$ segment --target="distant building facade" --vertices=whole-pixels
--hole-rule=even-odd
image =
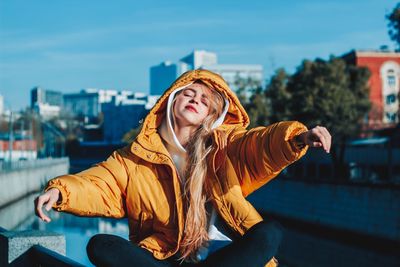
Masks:
[[[117,143],[121,141],[125,133],[139,126],[139,121],[145,117],[145,116],[155,103],[160,96],[150,96],[144,93],[128,91],[126,90],[120,91],[114,90],[92,89],[85,89],[78,93],[64,95],[64,112],[68,113],[74,116],[82,116],[86,119],[84,128],[85,134],[85,141],[103,141],[107,143]],[[98,121],[92,119],[97,118],[102,113],[103,115],[102,124],[98,124]]]
[[[141,121],[147,114],[149,110],[146,106],[148,101],[145,99],[118,99],[115,97],[111,102],[102,104],[102,108],[104,116],[103,128],[104,132],[104,141],[111,143],[116,143],[121,142],[125,134],[131,130],[138,127]]]
[[[185,63],[189,66],[190,66],[190,69],[198,69],[203,67],[204,66],[218,65],[218,59],[217,54],[212,52],[201,50],[194,50],[192,53],[180,59],[180,62]]]
[[[180,59],[179,63],[164,62],[159,65],[154,66],[150,68],[150,95],[161,95],[180,75],[189,70],[200,69],[206,69],[218,73],[225,79],[232,90],[238,90],[236,83],[238,79],[252,80],[253,84],[257,84],[261,85],[263,82],[263,69],[262,65],[254,64],[253,65],[247,64],[218,64],[218,58],[216,53],[202,50],[194,50],[192,53]]]
[[[61,92],[50,90],[44,89],[40,87],[34,87],[31,91],[31,107],[36,113],[40,114],[43,118],[47,119],[59,116],[63,102],[63,95]]]
[[[32,108],[37,104],[47,104],[53,106],[57,106],[61,107],[63,103],[63,95],[61,92],[40,88],[42,87],[34,87],[31,91],[31,108]]]
[[[34,106],[33,110],[43,118],[46,120],[49,119],[56,117],[57,117],[60,115],[61,107],[59,106],[50,105],[46,103],[38,103]]]
[[[216,65],[206,65],[201,68],[206,69],[217,73],[221,75],[225,80],[231,88],[231,89],[236,90],[238,89],[236,83],[239,79],[248,80],[250,79],[255,84],[261,85],[263,81],[263,69],[262,65],[258,65],[230,64],[220,64]],[[250,88],[253,89],[255,88]]]
[[[133,98],[139,93],[135,93],[131,91],[123,90],[123,91],[89,88],[87,89],[83,89],[78,93],[64,94],[64,112],[73,116],[81,116],[91,118],[97,118],[102,111],[102,104],[112,102],[114,98],[118,101],[124,99]]]
[[[372,107],[367,120],[368,128],[372,130],[380,129],[395,126],[399,121],[399,100],[400,78],[400,53],[384,51],[352,51],[342,56],[347,62],[356,66],[366,67],[371,71],[371,76],[369,80],[370,90],[370,99],[372,103]]]
[[[92,118],[98,116],[101,111],[98,92],[92,92],[83,90],[79,93],[64,94],[64,102],[63,111],[67,114],[74,116],[79,116]]]
[[[165,89],[169,87],[176,78],[178,74],[178,68],[177,64],[174,64],[169,61],[165,61],[158,65],[154,66],[150,68],[150,94],[153,95],[161,95],[165,90]]]

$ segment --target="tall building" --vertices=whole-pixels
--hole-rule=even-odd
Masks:
[[[205,65],[200,68],[206,69],[217,73],[221,75],[225,80],[228,84],[232,90],[237,90],[237,83],[239,79],[247,80],[251,80],[252,83],[256,85],[261,85],[263,82],[263,66],[259,65],[231,64],[218,64],[214,65]],[[245,88],[248,89],[255,89],[253,88]]]
[[[33,108],[34,111],[38,114],[44,119],[47,120],[52,118],[57,117],[60,115],[61,108],[60,106],[50,105],[46,103],[36,103]]]
[[[204,66],[216,65],[218,60],[217,58],[217,54],[212,52],[210,52],[203,50],[194,50],[192,53],[180,59],[180,63],[181,62],[188,64],[192,70],[201,68]]]
[[[189,70],[200,69],[206,69],[218,73],[225,79],[232,90],[237,90],[236,82],[240,79],[249,80],[249,79],[255,84],[261,85],[263,82],[263,69],[262,65],[236,64],[218,64],[218,58],[216,53],[203,50],[195,50],[188,55],[181,58],[179,62],[175,64],[168,61],[156,66],[150,67],[150,95],[160,95],[171,85],[173,81],[183,73]],[[252,88],[244,88],[247,89],[254,89]]]
[[[79,93],[64,94],[64,102],[63,111],[68,114],[74,116],[81,116],[90,118],[94,118],[98,116],[101,111],[98,92],[83,90]]]
[[[178,73],[178,69],[177,64],[173,64],[169,61],[165,61],[158,65],[154,66],[150,68],[150,94],[153,95],[160,95],[164,92],[166,88],[168,88],[177,77]]]
[[[370,99],[372,103],[372,107],[368,117],[368,129],[379,129],[393,126],[399,122],[399,104],[400,74],[400,53],[387,51],[357,51],[353,50],[342,57],[350,64],[362,67],[366,67],[371,71],[371,76],[369,80],[370,90]]]
[[[51,106],[56,106],[61,107],[63,103],[63,96],[61,92],[50,90],[44,89],[40,87],[34,87],[31,91],[31,109],[32,107],[33,109],[36,104],[47,104]]]
[[[129,91],[106,90],[102,89],[90,88],[83,89],[78,93],[64,94],[64,112],[73,116],[81,116],[86,117],[89,119],[98,117],[102,109],[102,104],[112,102],[115,97],[118,101],[121,99],[134,98],[136,93]]]
[[[61,92],[50,90],[44,89],[40,87],[34,87],[31,91],[31,107],[36,113],[40,114],[43,118],[48,119],[54,117],[59,116],[61,108],[63,104],[63,96]]]
[[[104,114],[104,118],[103,127],[104,131],[103,135],[104,137],[104,141],[111,143],[117,143],[122,141],[124,135],[132,129],[137,128],[140,122],[147,114],[149,110],[146,106],[148,101],[144,99],[119,99],[115,96],[111,102],[102,104],[102,109]]]

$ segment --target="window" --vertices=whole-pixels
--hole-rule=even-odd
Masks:
[[[393,75],[391,75],[387,77],[388,79],[388,85],[391,87],[395,87],[396,83],[396,77]]]
[[[387,112],[386,115],[386,119],[387,117],[388,122],[396,122],[396,118],[397,114],[395,113],[391,113]]]
[[[394,88],[396,85],[396,76],[394,70],[388,70],[387,75],[387,82],[390,87]]]
[[[386,104],[388,105],[392,104],[396,102],[396,95],[393,93],[386,96]]]

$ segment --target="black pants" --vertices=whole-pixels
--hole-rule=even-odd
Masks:
[[[167,267],[180,266],[184,267],[205,266],[222,266],[226,267],[245,266],[264,266],[277,253],[282,237],[282,228],[277,222],[267,222],[263,221],[255,225],[248,230],[245,235],[233,241],[233,242],[209,255],[206,260],[196,264],[182,263],[181,266],[175,257],[164,260],[156,260],[150,252],[134,244],[127,240],[117,236],[105,234],[98,234],[92,237],[87,246],[88,257],[93,264],[97,266],[134,266],[157,267]]]

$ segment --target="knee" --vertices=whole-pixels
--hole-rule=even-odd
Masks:
[[[101,246],[101,244],[105,242],[106,238],[109,235],[103,234],[97,234],[93,236],[92,236],[88,242],[87,247],[87,249],[95,249],[100,246]]]
[[[255,225],[251,228],[250,228],[249,232],[251,231],[253,236],[257,238],[259,243],[263,243],[269,246],[273,245],[277,248],[278,248],[282,240],[283,234],[283,228],[278,222],[274,221],[264,221]]]
[[[90,238],[86,247],[87,254],[90,261],[95,264],[108,248],[106,248],[111,246],[113,236],[112,235],[104,234],[96,234]]]

